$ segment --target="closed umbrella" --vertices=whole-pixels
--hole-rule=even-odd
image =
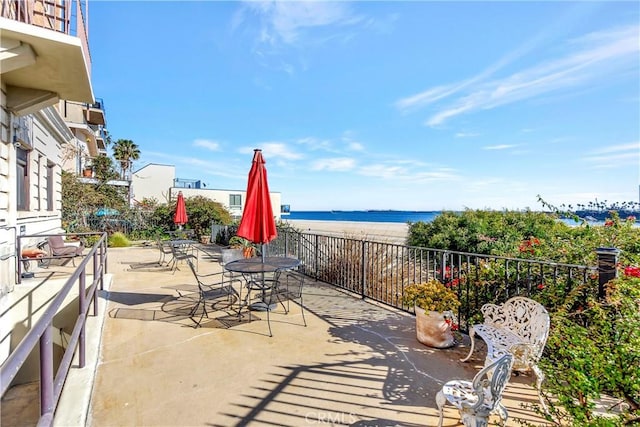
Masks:
[[[268,243],[277,237],[276,225],[274,219],[264,159],[260,149],[255,149],[251,168],[249,172],[246,196],[246,201],[241,221],[237,233],[237,235],[246,239],[256,244],[262,244],[262,256],[264,260],[264,245]]]
[[[187,223],[188,219],[184,198],[182,192],[180,191],[177,197],[176,209],[174,215],[174,223],[181,229],[183,225]]]

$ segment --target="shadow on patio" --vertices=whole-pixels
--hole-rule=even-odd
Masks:
[[[467,341],[452,349],[436,350],[420,345],[415,338],[414,318],[367,302],[310,279],[305,284],[304,298],[308,326],[304,328],[299,307],[292,304],[292,312],[285,316],[279,309],[271,318],[274,337],[269,337],[264,313],[251,314],[239,320],[226,299],[214,300],[211,318],[196,330],[188,312],[194,304],[195,281],[186,267],[175,272],[130,269],[128,260],[145,263],[157,258],[157,253],[148,247],[109,250],[109,272],[114,275],[113,285],[102,297],[108,299],[99,360],[86,425],[199,425],[222,426],[269,425],[288,426],[321,425],[382,426],[437,425],[435,394],[447,379],[472,377],[482,365],[483,348],[479,348],[470,364],[457,361],[468,351]],[[529,385],[531,377],[513,376],[507,389],[505,403],[510,412],[509,425],[518,425],[517,417],[540,425],[532,410],[522,408],[521,403],[537,403],[535,392]],[[200,269],[204,274],[221,270],[215,258],[201,252]],[[447,406],[444,426],[458,425],[458,412]]]

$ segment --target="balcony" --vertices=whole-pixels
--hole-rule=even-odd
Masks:
[[[91,125],[96,125],[105,126],[106,124],[105,111],[103,99],[97,98],[94,103],[85,103],[86,121]]]
[[[272,315],[273,338],[268,336],[265,312],[254,313],[251,322],[224,312],[229,303],[223,296],[210,307],[210,316],[197,330],[188,314],[197,288],[189,268],[183,265],[173,274],[157,265],[158,250],[152,246],[109,249],[106,289],[98,299],[99,317],[89,316],[87,322],[87,365],[81,369],[72,368],[55,415],[56,425],[249,425],[315,426],[332,425],[372,426],[393,425],[412,426],[437,424],[437,412],[434,396],[444,381],[454,377],[472,378],[484,361],[481,352],[476,352],[470,364],[457,361],[468,351],[468,337],[456,348],[435,351],[416,342],[413,316],[384,307],[309,278],[305,283],[304,306],[308,327],[303,326],[299,307],[293,303],[287,316],[280,307]],[[529,375],[510,378],[503,400],[510,414],[507,426],[517,426],[521,420],[539,425],[545,422],[520,404],[534,404],[537,400]],[[71,269],[63,266],[35,272],[36,277],[24,281],[21,290],[34,292],[41,280],[55,271],[60,283],[62,271]],[[203,274],[223,271],[213,259],[215,249],[208,245],[201,254],[199,268]],[[1,417],[15,417],[23,424],[36,425],[38,413],[34,410],[31,418],[7,406]],[[445,425],[456,425],[459,413],[447,405],[445,412]],[[33,387],[33,395],[25,401],[37,405],[38,387]],[[61,288],[51,279],[45,279],[48,288]],[[86,283],[92,283],[92,269],[88,267]]]
[[[98,152],[101,153],[106,154],[106,130],[101,126],[90,125],[91,129],[93,129],[95,133],[96,137],[96,141]]]
[[[61,99],[73,100],[83,102],[94,102],[90,77],[90,60],[87,38],[82,10],[78,1],[69,2],[36,0],[32,2],[21,2],[2,0],[0,27],[2,35],[0,42],[0,62],[1,78],[7,89],[7,106],[15,115],[26,115],[55,104]],[[71,35],[71,23],[75,23],[75,34]],[[73,5],[76,11],[72,14]]]

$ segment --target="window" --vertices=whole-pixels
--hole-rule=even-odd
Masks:
[[[16,154],[17,158],[16,165],[17,187],[17,210],[28,210],[29,190],[28,164],[29,156],[27,151],[21,148],[16,148]]]
[[[55,165],[52,163],[48,163],[47,166],[47,211],[54,211],[54,177]]]
[[[230,195],[230,199],[229,206],[232,208],[241,208],[242,206],[242,199],[240,194],[232,194]]]

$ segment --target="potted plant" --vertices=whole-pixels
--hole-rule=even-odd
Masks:
[[[93,172],[94,170],[93,165],[90,160],[87,160],[83,168],[82,173],[83,177],[87,177],[89,178],[93,176]]]
[[[458,328],[454,321],[453,311],[459,307],[460,303],[455,292],[436,279],[432,279],[423,283],[414,283],[404,288],[403,301],[406,306],[415,306],[416,320],[416,332],[418,341],[428,346],[436,348],[447,348],[455,345],[455,338],[452,332]]]
[[[254,246],[252,242],[246,239],[239,236],[233,236],[229,241],[230,248],[238,249],[237,248],[243,249],[242,250],[244,258],[250,258],[254,256],[256,251]]]

